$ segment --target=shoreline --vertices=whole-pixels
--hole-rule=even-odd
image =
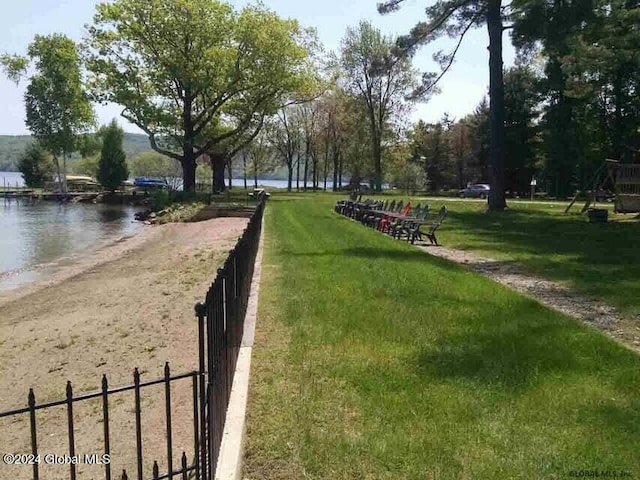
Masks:
[[[118,239],[72,265],[63,267],[48,278],[0,296],[0,411],[26,407],[29,388],[33,388],[37,404],[64,399],[66,382],[70,380],[75,395],[99,390],[103,373],[107,375],[110,388],[133,384],[133,367],[139,368],[142,382],[162,377],[165,362],[169,362],[173,375],[195,370],[198,364],[197,323],[193,308],[195,303],[203,299],[217,271],[247,224],[245,218],[218,218],[201,222],[166,224],[145,228],[132,237]],[[113,471],[129,470],[135,463],[133,392],[114,396],[109,408],[111,438],[117,440],[112,449]],[[145,463],[162,456],[166,446],[162,435],[165,419],[163,386],[157,389],[149,388],[142,391],[143,442],[145,446]],[[73,406],[76,425],[76,451],[81,453],[99,451],[102,447],[102,407],[91,399]],[[193,447],[191,382],[178,382],[172,389],[174,412],[174,452],[190,451]],[[67,451],[65,408],[52,408],[38,412],[38,448],[42,453],[63,454]],[[0,418],[0,438],[16,452],[30,452],[29,415]],[[30,470],[0,463],[0,478],[30,478]],[[90,479],[104,474],[90,465],[81,465],[77,474]],[[47,467],[47,478],[68,478],[68,468]],[[176,452],[175,465],[181,461]]]
[[[142,225],[139,230],[119,237],[102,241],[97,247],[83,250],[67,255],[62,256],[52,261],[5,272],[0,272],[0,308],[4,304],[34,293],[42,289],[64,281],[88,269],[93,268],[110,261],[109,257],[113,255],[114,259],[118,258],[129,250],[136,248],[153,237],[148,225]],[[23,280],[17,280],[17,284],[11,284],[13,278],[23,275],[28,277]],[[9,286],[2,284],[9,282]],[[120,246],[124,248],[115,248]]]

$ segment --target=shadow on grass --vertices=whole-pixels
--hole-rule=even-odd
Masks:
[[[555,212],[510,211],[500,214],[490,214],[468,211],[452,211],[450,215],[454,228],[465,237],[457,239],[458,248],[468,246],[515,256],[516,260],[533,269],[554,279],[570,281],[577,287],[593,294],[602,294],[620,306],[640,308],[640,255],[639,244],[640,226],[634,222],[614,222],[606,224],[590,224],[581,216],[559,216]]]
[[[428,262],[436,266],[456,269],[458,268],[455,263],[436,257],[425,254],[425,252],[415,249],[394,249],[370,247],[362,246],[333,250],[302,252],[282,252],[289,255],[296,256],[321,257],[328,256],[342,257],[346,259],[350,258],[354,258],[376,260],[385,260],[409,262]]]
[[[566,325],[557,323],[541,325],[520,325],[513,329],[504,328],[488,332],[475,332],[467,334],[447,336],[440,339],[435,349],[430,349],[421,353],[417,360],[418,371],[424,376],[444,379],[451,378],[462,378],[487,387],[493,386],[504,389],[517,390],[531,387],[547,373],[577,370],[581,367],[576,357],[576,352],[565,344],[560,344],[557,338],[572,329]]]

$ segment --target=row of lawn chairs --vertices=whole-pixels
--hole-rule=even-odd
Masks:
[[[446,206],[441,207],[435,219],[428,220],[429,206],[418,204],[414,206],[409,202],[405,205],[402,200],[380,201],[369,199],[362,201],[362,196],[356,199],[343,200],[336,203],[335,212],[361,222],[362,224],[388,234],[398,239],[405,239],[413,244],[417,241],[422,241],[424,236],[434,245],[438,245],[436,232],[443,222],[448,212]]]

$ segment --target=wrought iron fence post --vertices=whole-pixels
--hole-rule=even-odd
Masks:
[[[208,471],[206,459],[207,453],[207,428],[206,417],[207,409],[205,370],[205,327],[206,305],[202,303],[195,304],[195,312],[198,319],[198,339],[199,361],[199,369],[198,373],[200,389],[199,415],[200,427],[200,462],[202,479],[208,479],[207,472]]]
[[[105,455],[110,455],[109,421],[108,406],[108,383],[107,378],[105,373],[102,379],[102,389],[103,411],[104,442],[104,451]],[[111,480],[111,471],[110,462],[105,462],[105,480]]]
[[[29,388],[28,401],[30,420],[31,442],[31,447],[34,458],[37,458],[37,433],[36,428],[35,403],[35,396],[32,388]],[[33,480],[39,480],[39,466],[37,462],[33,462]]]
[[[73,395],[72,386],[69,380],[66,387],[68,426],[69,453],[72,459],[75,455],[74,424],[73,419]],[[70,464],[70,476],[71,480],[76,480],[76,467],[73,461]]]
[[[167,361],[164,368],[165,388],[166,419],[167,447],[167,454],[168,476],[169,480],[173,480],[173,469],[172,446],[172,436],[171,413],[171,400],[170,377],[170,369],[169,364]]]
[[[138,480],[143,480],[142,446],[141,417],[140,383],[140,376],[137,366],[134,370],[135,413],[136,433],[137,470]]]

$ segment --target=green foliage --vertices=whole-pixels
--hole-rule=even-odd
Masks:
[[[57,158],[62,157],[65,167],[67,158],[75,149],[77,135],[89,129],[95,123],[92,106],[83,87],[81,73],[81,62],[76,44],[66,36],[59,34],[54,34],[46,36],[36,35],[28,48],[27,58],[5,55],[0,59],[9,77],[18,81],[32,62],[34,74],[30,75],[24,98],[26,110],[26,125],[41,145],[52,154],[59,179],[62,174]]]
[[[6,135],[0,135],[0,171],[17,171],[17,165],[20,155],[27,145],[33,141],[34,137],[27,135],[12,136]],[[150,151],[149,141],[146,135],[131,133],[124,133],[123,147],[126,154],[127,158],[132,158],[141,153]],[[96,134],[79,135],[76,147],[79,151],[71,155],[70,160],[71,169],[73,170],[73,161],[82,158],[82,152],[84,152],[86,157],[88,153],[94,149],[93,144],[96,138]],[[92,144],[92,148],[87,150],[83,144],[86,137],[92,138],[88,142]],[[102,144],[101,140],[97,140],[98,148],[94,153],[99,153]]]
[[[416,90],[418,84],[416,71],[412,68],[410,59],[406,57],[392,60],[393,39],[382,35],[381,31],[373,27],[371,23],[363,21],[355,28],[348,28],[342,43],[340,62],[347,90],[351,95],[359,100],[366,117],[370,135],[371,147],[371,166],[373,173],[373,185],[376,190],[381,190],[383,172],[382,166],[383,140],[392,122],[402,114],[407,112],[404,98]]]
[[[95,97],[124,106],[123,116],[147,133],[153,149],[182,163],[186,190],[193,190],[195,181],[196,159],[216,146],[237,136],[241,137],[256,125],[256,120],[273,113],[288,99],[307,89],[314,79],[310,56],[314,38],[311,32],[301,29],[296,21],[282,19],[259,4],[247,6],[237,13],[229,4],[214,0],[118,0],[98,5],[93,25],[88,26],[89,66]]]
[[[536,171],[536,163],[540,155],[539,134],[539,128],[536,123],[539,115],[538,110],[541,98],[539,85],[540,79],[534,74],[532,70],[524,66],[515,66],[505,72],[505,187],[508,191],[525,193],[529,191],[531,178]]]
[[[170,195],[168,191],[164,189],[155,189],[150,196],[150,208],[154,211],[158,211],[162,210],[168,206],[172,203]]]
[[[82,158],[78,160],[72,164],[71,169],[75,174],[82,175],[90,176],[94,178],[97,178],[100,160],[100,155],[93,155],[88,157]]]
[[[22,175],[26,186],[32,188],[43,188],[44,182],[50,180],[53,172],[53,164],[51,160],[47,155],[44,149],[36,141],[28,145],[23,152],[19,160],[18,168]]]
[[[96,133],[88,133],[77,136],[75,148],[82,159],[94,156],[100,152],[102,145],[102,139],[103,127]]]
[[[94,121],[92,107],[83,88],[80,70],[81,64],[76,44],[72,40],[62,35],[55,34],[48,36],[36,36],[29,47],[28,55],[35,65],[35,74],[31,76],[25,95],[26,115],[26,124],[38,141],[55,157],[66,155],[74,151],[76,135],[92,126]]]
[[[123,131],[118,125],[114,119],[103,131],[102,136],[103,142],[98,166],[97,179],[100,184],[105,188],[111,191],[116,190],[129,176],[128,168],[126,162],[126,156],[123,149]]]
[[[175,176],[181,176],[181,170],[179,165],[173,160],[163,155],[153,151],[146,151],[135,156],[131,161],[131,171],[134,176],[140,176],[156,178],[165,178]]]

